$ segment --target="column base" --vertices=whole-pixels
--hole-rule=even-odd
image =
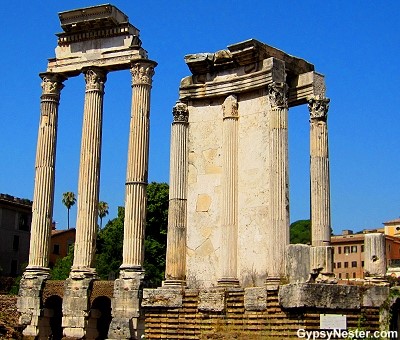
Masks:
[[[239,281],[237,278],[231,277],[225,277],[218,280],[217,285],[220,287],[236,287],[240,286]]]
[[[63,303],[62,309],[63,313],[62,321],[64,336],[69,339],[83,339],[87,334],[88,325],[90,314],[90,304],[89,299],[90,297],[93,278],[88,278],[74,277],[71,271],[70,277],[66,280],[64,285],[65,287]]]
[[[19,320],[19,324],[25,327],[23,331],[24,337],[30,337],[35,338],[42,335],[40,331],[40,324],[43,317],[43,311],[41,301],[43,292],[44,284],[48,277],[48,273],[42,272],[32,268],[32,271],[25,271],[20,282],[19,296],[17,302],[17,309],[20,314]]]
[[[167,279],[162,282],[162,287],[165,287],[170,288],[168,287],[174,288],[179,287],[184,287],[186,286],[186,282],[185,280],[173,279]]]
[[[110,339],[140,339],[143,334],[144,336],[144,322],[140,308],[142,292],[142,288],[141,288],[144,277],[144,272],[135,268],[125,268],[120,270],[120,278],[114,281],[114,290],[112,302],[112,319],[109,330],[108,337]]]
[[[384,277],[376,276],[368,276],[364,278],[364,284],[367,285],[372,285],[385,286],[389,286],[389,282]]]
[[[311,271],[309,280],[306,282],[313,283],[326,283],[333,284],[338,283],[333,272],[333,246],[312,246],[310,249],[310,269]]]
[[[95,270],[95,268],[76,268],[72,267],[69,277],[73,279],[79,280],[82,279],[95,279],[97,278],[97,274]]]
[[[279,286],[281,283],[281,278],[279,277],[274,277],[270,276],[269,278],[268,276],[265,282],[265,283],[267,290],[279,290]]]

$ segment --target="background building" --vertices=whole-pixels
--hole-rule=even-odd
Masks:
[[[0,274],[6,276],[15,276],[21,274],[23,271],[22,266],[28,262],[29,252],[30,231],[32,215],[32,201],[15,197],[7,194],[0,194],[0,265],[1,269]]]
[[[58,259],[65,257],[68,253],[69,247],[74,244],[76,231],[75,228],[64,230],[57,230],[53,229],[51,235],[50,247],[49,262],[49,267],[52,268]]]
[[[396,227],[395,222],[399,228],[400,226],[400,219],[384,223],[385,228],[370,230],[365,230],[355,234],[350,230],[343,230],[342,235],[336,235],[331,237],[331,243],[334,248],[334,273],[339,280],[356,279],[364,278],[364,244],[365,234],[373,232],[378,232],[385,233],[385,239],[386,256],[388,271],[392,273],[394,267],[398,267],[400,264],[400,232],[397,236],[393,236]],[[386,228],[388,223],[391,228]],[[389,230],[389,235],[385,232]]]

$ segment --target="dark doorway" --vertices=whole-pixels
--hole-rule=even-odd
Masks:
[[[44,307],[53,311],[52,317],[51,317],[49,321],[51,330],[51,339],[57,340],[61,340],[63,336],[62,323],[62,298],[56,295],[53,295],[46,299],[45,305]]]
[[[390,312],[391,316],[390,323],[390,331],[396,331],[397,333],[397,335],[400,335],[400,299],[397,299],[393,305],[391,307]],[[392,340],[396,340],[400,338],[397,336],[395,337],[391,337],[390,339]]]
[[[110,298],[104,296],[100,296],[95,299],[94,300],[91,308],[99,310],[101,314],[99,318],[97,320],[97,326],[98,336],[95,340],[102,340],[107,338],[108,332],[112,317],[111,314],[111,302]]]

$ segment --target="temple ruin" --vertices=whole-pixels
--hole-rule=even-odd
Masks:
[[[139,30],[129,23],[127,16],[110,4],[62,12],[59,16],[63,32],[59,34],[55,58],[49,60],[46,72],[42,73],[41,113],[37,149],[34,197],[29,263],[21,281],[18,309],[21,314],[20,322],[26,338],[104,339],[141,339],[198,339],[220,332],[244,335],[274,336],[278,338],[297,338],[296,329],[318,329],[334,323],[357,328],[361,319],[372,329],[389,329],[388,316],[381,309],[390,293],[382,278],[384,261],[366,264],[374,276],[367,286],[337,285],[333,274],[332,251],[330,244],[330,188],[327,116],[329,104],[323,75],[315,71],[313,64],[253,39],[231,45],[217,52],[186,55],[185,60],[191,74],[181,81],[178,101],[172,111],[170,171],[170,197],[165,280],[161,288],[142,289],[149,135],[150,93],[156,63],[148,58],[139,38]],[[118,278],[114,281],[98,281],[93,264],[95,247],[101,149],[103,95],[108,71],[130,70],[132,77],[132,103],[126,183],[123,259]],[[63,84],[69,77],[84,75],[86,84],[78,190],[78,205],[74,261],[70,276],[65,282],[49,282],[49,242],[53,207],[58,105]],[[310,179],[312,234],[312,245],[289,245],[288,110],[297,105],[308,105],[310,128]],[[379,235],[369,239],[368,257],[381,259],[382,251]]]

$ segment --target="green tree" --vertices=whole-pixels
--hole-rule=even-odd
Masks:
[[[109,207],[107,203],[103,201],[100,201],[98,204],[98,215],[100,219],[100,230],[102,227],[102,220],[105,216],[109,214],[109,210],[108,212]]]
[[[158,183],[152,182],[147,187],[147,213],[145,239],[145,255],[144,268],[146,273],[145,278],[145,286],[152,287],[156,287],[160,285],[164,277],[165,257],[166,249],[166,238],[168,214],[168,185],[165,183]],[[119,207],[117,217],[109,221],[103,229],[99,231],[97,243],[97,249],[96,268],[97,272],[102,279],[107,279],[111,273],[117,273],[122,262],[124,218],[124,207]]]
[[[70,214],[70,208],[75,204],[76,200],[75,194],[72,192],[64,192],[63,195],[62,203],[67,207],[68,215],[67,213],[68,219],[68,230],[70,227],[70,217],[69,212]]]
[[[310,244],[311,242],[311,221],[309,220],[299,220],[295,222],[293,222],[290,226],[290,243],[293,244]]]
[[[122,262],[123,239],[124,219],[124,207],[118,207],[118,216],[108,222],[104,228],[99,231],[97,241],[96,270],[101,279],[108,279],[110,273],[117,273]]]
[[[70,246],[68,250],[68,252],[66,256],[57,260],[53,268],[51,269],[50,274],[50,279],[53,280],[64,280],[68,278],[70,273],[73,262],[74,254],[74,247]]]

